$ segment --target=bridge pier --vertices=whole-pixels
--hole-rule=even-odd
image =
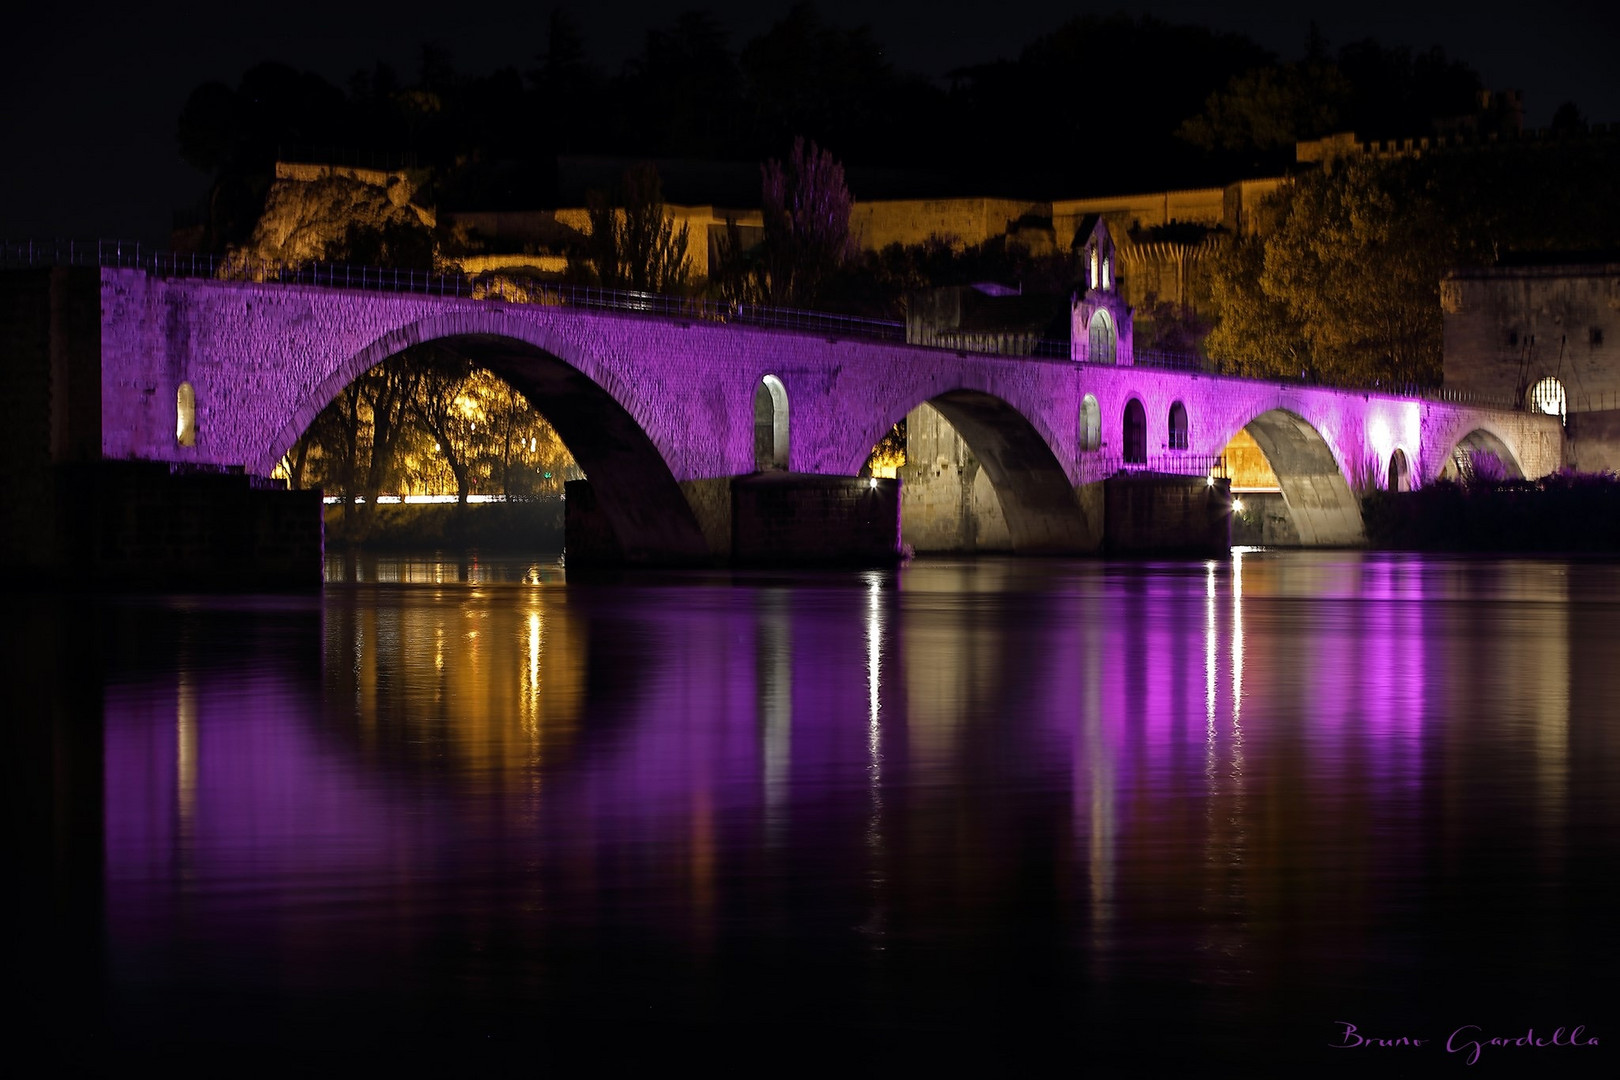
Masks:
[[[1224,556],[1231,548],[1230,482],[1199,477],[1147,472],[1118,473],[1103,482],[1105,506],[1104,515],[1105,551],[1111,555]]]
[[[747,475],[685,482],[681,486],[710,550],[697,556],[676,537],[646,530],[625,536],[625,522],[614,522],[589,480],[570,481],[565,487],[565,552],[571,568],[637,565],[685,565],[728,562],[743,565],[858,565],[892,563],[900,557],[900,484],[897,480],[767,471]]]

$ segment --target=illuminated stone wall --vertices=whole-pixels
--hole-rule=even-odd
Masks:
[[[754,395],[766,374],[780,379],[789,403],[788,471],[854,476],[894,423],[928,401],[956,428],[995,489],[1013,551],[1094,551],[1100,534],[1095,505],[1075,493],[1120,469],[1126,402],[1137,398],[1146,412],[1149,466],[1202,476],[1238,430],[1248,427],[1272,460],[1304,543],[1355,543],[1361,528],[1352,490],[1381,486],[1394,450],[1406,453],[1417,486],[1434,480],[1460,440],[1483,430],[1509,447],[1525,475],[1539,476],[1563,464],[1563,431],[1556,418],[1364,393],[1266,383],[1148,368],[1075,364],[1071,360],[996,356],[727,325],[491,301],[268,284],[153,278],[140,271],[105,269],[100,274],[102,456],[227,465],[264,475],[338,391],[369,367],[413,344],[442,339],[521,389],[551,421],[596,487],[606,513],[629,548],[651,556],[714,557],[731,531],[707,482],[754,472]],[[1101,446],[1079,451],[1079,408],[1087,393],[1101,406]],[[179,383],[195,388],[196,441],[182,446],[176,436]],[[1178,400],[1189,413],[1188,447],[1169,447],[1168,413]]]
[[[1569,413],[1620,409],[1620,263],[1575,266],[1498,267],[1449,273],[1441,282],[1444,381],[1447,388],[1520,400],[1539,380],[1552,376],[1564,385]]]
[[[994,485],[969,446],[934,407],[923,403],[906,416],[906,461],[898,473],[903,485],[902,538],[917,552],[1011,551],[1013,545]]]

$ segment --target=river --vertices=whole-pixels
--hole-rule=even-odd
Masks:
[[[333,556],[319,596],[19,596],[8,624],[11,816],[21,872],[11,919],[27,1039],[92,1072],[155,1061],[181,1072],[266,1072],[351,1058],[404,1071],[721,1064],[760,1073],[874,1065],[1156,1077],[1172,1070],[1613,1075],[1620,835],[1620,563],[1242,550],[1219,562],[1126,563],[1035,559],[918,560],[892,572],[680,572],[569,584],[555,560]]]

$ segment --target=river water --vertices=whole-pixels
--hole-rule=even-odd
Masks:
[[[576,1069],[695,1062],[790,1074],[808,1065],[976,1066],[1000,1076],[1051,1063],[1079,1075],[1158,1076],[1170,1070],[1613,1075],[1620,1036],[1615,915],[1620,847],[1620,563],[1242,550],[1217,563],[922,559],[893,572],[661,574],[571,585],[556,562],[414,557],[330,561],[325,592],[310,597],[21,597],[8,633],[13,821],[23,879],[13,897],[14,956],[35,1008],[28,1037],[91,1070],[154,1059],[185,1072],[273,1071],[353,1055],[413,1072],[554,1064]]]

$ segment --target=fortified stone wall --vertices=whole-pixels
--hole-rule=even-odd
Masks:
[[[1503,267],[1449,272],[1441,282],[1444,378],[1446,387],[1522,401],[1530,388],[1543,378],[1556,378],[1564,387],[1569,413],[1620,407],[1620,263],[1586,266]]]
[[[855,203],[851,211],[850,232],[864,250],[879,251],[891,244],[918,245],[932,238],[950,241],[959,246],[975,246],[1010,232],[1020,220],[1029,217],[1047,219],[1051,218],[1051,204],[1028,200],[977,198],[928,200],[892,200]]]
[[[1569,467],[1579,472],[1594,473],[1620,473],[1620,410],[1610,409],[1572,414],[1568,417]]]

